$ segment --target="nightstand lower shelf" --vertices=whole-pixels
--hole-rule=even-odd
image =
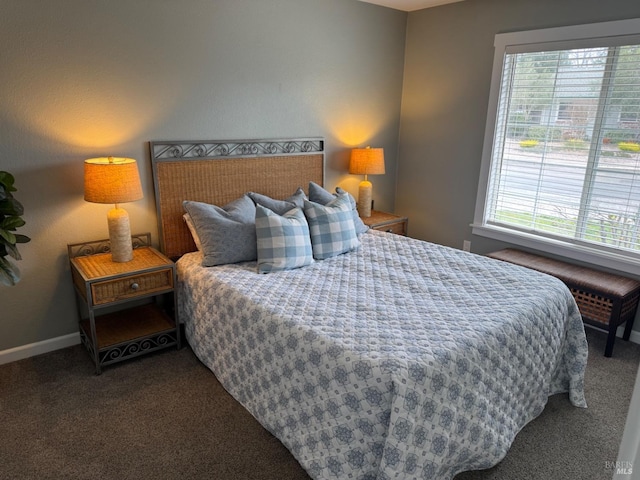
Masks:
[[[95,317],[99,365],[106,365],[165,348],[178,345],[178,333],[174,320],[155,304],[149,304]],[[82,342],[93,357],[93,344],[89,319],[85,319],[80,322],[80,331]]]

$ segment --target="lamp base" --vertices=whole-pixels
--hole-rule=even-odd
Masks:
[[[357,206],[358,213],[360,217],[366,218],[371,216],[372,189],[372,183],[367,180],[364,180],[359,184],[359,188]]]
[[[116,207],[112,209],[108,212],[108,222],[110,246],[112,257],[112,261],[120,263],[131,261],[133,258],[133,251],[131,237],[130,225],[128,213],[124,209]]]

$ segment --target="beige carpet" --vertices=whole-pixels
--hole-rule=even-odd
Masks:
[[[106,368],[101,376],[95,376],[88,355],[79,345],[0,367],[0,479],[193,479],[238,480],[247,479],[300,480],[309,478],[288,451],[228,395],[213,376],[195,357],[189,348],[170,350]],[[522,430],[504,461],[490,470],[459,474],[455,480],[497,479],[514,480],[526,479],[609,480],[613,472],[606,469],[606,462],[615,461],[640,357],[640,346],[617,340],[612,359],[602,357],[606,334],[588,330],[590,353],[586,382],[588,410],[571,407],[565,394],[552,397],[542,415]]]

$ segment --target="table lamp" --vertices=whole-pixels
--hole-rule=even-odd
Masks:
[[[365,148],[356,148],[352,149],[350,158],[349,171],[350,174],[364,175],[364,179],[359,185],[359,189],[357,205],[357,209],[360,216],[365,218],[371,216],[372,190],[372,183],[368,181],[368,175],[385,174],[384,156],[384,152],[383,148],[372,148],[368,146]]]
[[[98,203],[115,204],[114,208],[109,211],[107,216],[108,222],[110,246],[113,262],[127,262],[133,259],[133,253],[130,226],[128,213],[123,209],[119,207],[120,203],[130,202],[142,199],[143,195],[136,160],[129,158],[106,157],[87,159],[84,163],[84,199],[89,202]]]

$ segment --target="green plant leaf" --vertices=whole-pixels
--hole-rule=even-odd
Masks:
[[[15,230],[16,228],[24,226],[26,222],[22,218],[18,216],[6,216],[0,223],[0,228],[7,230]]]
[[[5,187],[7,192],[17,191],[16,190],[14,186],[15,178],[8,172],[4,171],[0,171],[0,184],[1,184]]]
[[[24,213],[24,209],[21,203],[14,198],[10,197],[4,200],[0,201],[0,214],[16,216],[20,216]]]
[[[16,239],[16,243],[27,243],[31,240],[28,236],[20,234],[15,234]]]
[[[16,239],[15,235],[11,232],[8,231],[1,228],[0,229],[0,238],[4,240],[6,244],[7,243],[11,245],[15,245],[16,243]]]
[[[20,272],[17,266],[5,257],[9,256],[16,260],[21,260],[21,256],[16,245],[18,243],[26,243],[31,240],[28,236],[19,234],[11,233],[26,224],[21,216],[24,212],[24,206],[10,194],[17,189],[14,186],[15,179],[11,174],[5,171],[0,171],[0,284],[11,286],[16,284],[20,278]]]
[[[0,258],[0,283],[9,286],[13,286],[19,281],[20,277],[20,272],[17,266],[16,266],[5,258]]]
[[[8,255],[9,255],[16,260],[21,260],[22,258],[16,246],[14,245],[5,245],[5,249],[6,249]]]

